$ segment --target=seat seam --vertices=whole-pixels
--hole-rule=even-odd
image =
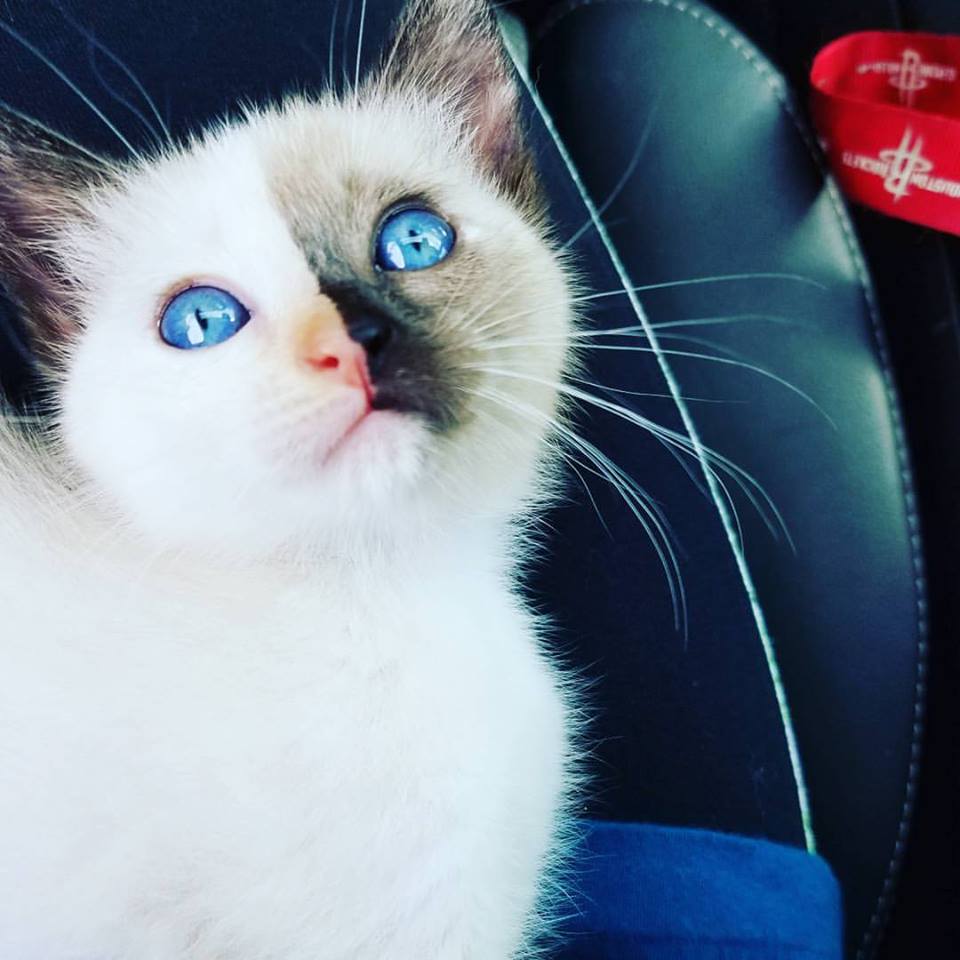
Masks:
[[[876,902],[856,954],[857,960],[865,960],[874,953],[886,923],[901,868],[914,810],[923,731],[926,685],[928,610],[918,514],[902,415],[895,385],[887,342],[868,271],[843,200],[822,156],[800,116],[783,79],[765,60],[753,45],[705,7],[685,0],[569,0],[544,21],[534,36],[538,44],[563,20],[579,9],[604,4],[643,4],[686,15],[723,39],[747,61],[778,99],[820,173],[832,208],[838,220],[847,250],[856,274],[871,323],[875,355],[880,365],[893,435],[908,533],[916,608],[917,656],[907,776],[894,845]]]

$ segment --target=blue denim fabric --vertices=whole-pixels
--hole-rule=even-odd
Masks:
[[[565,921],[566,942],[556,960],[841,960],[842,920],[839,887],[825,861],[802,850],[765,841],[701,830],[637,824],[588,822],[576,862],[575,905]]]

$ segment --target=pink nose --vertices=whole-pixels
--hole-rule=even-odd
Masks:
[[[298,352],[302,362],[315,371],[329,384],[338,384],[363,390],[369,399],[372,392],[365,348],[349,337],[339,313],[328,300],[318,308],[311,312],[301,328],[298,346]]]
[[[331,379],[339,381],[348,386],[369,390],[369,380],[365,352],[362,346],[351,340],[345,333],[328,331],[313,338],[304,354],[303,358],[307,365]]]

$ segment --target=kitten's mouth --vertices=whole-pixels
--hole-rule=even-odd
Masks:
[[[402,320],[376,299],[373,293],[352,286],[321,284],[322,294],[308,315],[299,339],[308,364],[321,374],[322,381],[363,391],[370,410],[411,415],[426,422],[432,429],[443,431],[456,425],[459,408],[456,389],[451,385],[448,352],[411,319]]]
[[[362,455],[365,461],[383,456],[383,451],[396,447],[392,435],[406,432],[389,425],[409,421],[409,429],[417,431],[425,425],[437,431],[454,426],[454,412],[434,345],[417,336],[413,325],[403,326],[384,310],[361,299],[356,291],[327,287],[304,321],[297,342],[302,358],[318,375],[315,380],[322,395],[327,398],[314,439],[322,467],[342,458],[347,449],[356,450],[361,437],[366,450]]]
[[[390,384],[378,384],[366,374],[362,387],[358,385],[331,402],[324,414],[324,449],[321,455],[321,466],[327,467],[358,454],[367,459],[395,446],[397,429],[400,424],[421,413],[415,399]]]
[[[341,454],[346,446],[348,446],[362,426],[372,414],[372,409],[368,403],[366,410],[349,423],[340,435],[327,449],[323,457],[323,464],[327,465]]]
[[[332,468],[348,460],[356,464],[376,465],[376,469],[384,469],[398,452],[398,444],[403,444],[404,431],[402,424],[410,420],[408,416],[394,409],[379,409],[369,406],[366,411],[353,419],[334,442],[327,448],[322,458],[322,467]]]

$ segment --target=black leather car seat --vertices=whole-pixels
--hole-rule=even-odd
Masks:
[[[837,426],[833,433],[771,380],[750,382],[744,368],[681,357],[671,359],[684,390],[694,395],[751,397],[749,407],[695,406],[694,415],[704,438],[762,479],[794,529],[796,556],[763,533],[755,511],[742,511],[746,560],[778,654],[810,794],[810,811],[818,848],[836,870],[844,888],[849,954],[909,957],[922,948],[943,956],[958,949],[956,690],[957,478],[956,412],[960,371],[954,298],[957,240],[855,209],[855,223],[824,174],[806,114],[807,69],[817,48],[845,32],[872,28],[960,31],[960,11],[952,4],[721,2],[729,21],[710,8],[677,0],[578,0],[526,7],[532,74],[596,201],[617,192],[607,211],[611,235],[634,281],[755,270],[792,270],[822,278],[830,294],[816,303],[801,289],[700,286],[645,294],[653,317],[734,316],[739,322],[695,328],[716,355],[742,358],[805,389]],[[927,565],[933,580],[932,655],[928,650]],[[922,469],[919,509],[907,438]],[[933,668],[930,726],[924,726],[930,660]],[[905,432],[895,385],[898,378],[907,399]],[[656,816],[670,816],[670,795],[658,797]],[[778,62],[774,65],[738,28],[753,36]],[[882,944],[891,909],[897,922]],[[924,512],[926,543],[920,540],[919,512]],[[898,877],[907,870],[897,911]],[[637,168],[623,184],[618,181],[632,163]]]

